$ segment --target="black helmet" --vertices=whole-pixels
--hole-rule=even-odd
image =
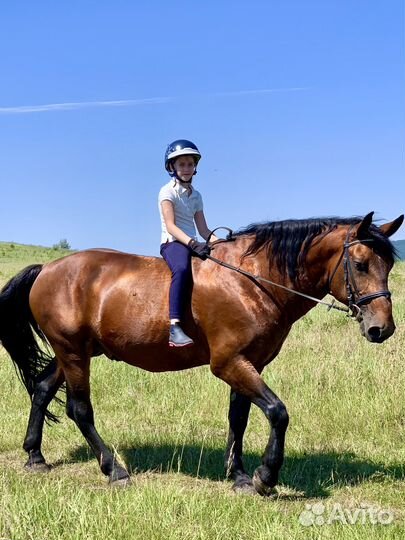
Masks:
[[[201,155],[196,145],[192,142],[188,140],[181,139],[174,141],[168,145],[165,154],[165,167],[169,174],[174,174],[170,167],[171,162],[176,158],[183,155],[190,155],[194,158],[196,166],[201,158]]]

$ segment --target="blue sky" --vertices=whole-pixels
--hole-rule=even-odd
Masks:
[[[50,246],[65,237],[74,248],[109,247],[144,254],[158,254],[160,235],[157,194],[167,179],[162,160],[167,143],[178,138],[189,138],[199,146],[203,156],[194,184],[202,193],[209,226],[227,225],[235,229],[257,221],[332,215],[361,215],[375,209],[377,218],[389,221],[405,211],[405,75],[404,2],[399,0],[279,1],[272,0],[183,2],[177,1],[12,1],[3,4],[0,25],[0,171],[1,193],[0,240]],[[405,238],[405,227],[394,238]]]

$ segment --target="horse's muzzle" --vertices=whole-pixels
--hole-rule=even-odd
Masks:
[[[368,325],[364,317],[360,322],[360,329],[362,334],[369,342],[378,343],[382,343],[392,335],[395,331],[395,325],[393,321],[383,325],[370,323]]]

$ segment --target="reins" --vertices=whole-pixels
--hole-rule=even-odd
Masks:
[[[347,316],[351,317],[357,320],[361,314],[361,310],[360,306],[365,303],[381,296],[388,298],[391,296],[390,291],[386,290],[373,293],[361,297],[355,282],[353,271],[348,251],[351,246],[363,242],[372,242],[372,239],[358,240],[348,242],[351,227],[347,234],[342,253],[338,261],[329,281],[329,292],[331,289],[331,283],[343,258],[344,274],[349,306],[343,306],[335,305],[336,300],[332,298],[332,302],[327,302],[262,277],[251,273],[240,268],[220,260],[208,254],[207,258],[219,265],[241,274],[257,282],[263,282],[291,293],[305,298],[319,304],[326,306],[329,310],[334,309],[338,311],[347,313]],[[212,247],[223,242],[234,241],[233,231],[227,227],[217,227],[211,232],[206,241],[207,245],[215,231],[222,229],[229,231],[226,239],[221,239],[213,242]]]
[[[350,309],[345,306],[339,306],[335,305],[335,301],[333,298],[332,302],[327,302],[293,289],[267,279],[257,275],[253,274],[242,269],[220,260],[210,255],[207,255],[207,258],[219,265],[235,271],[255,281],[263,282],[269,284],[305,298],[307,299],[326,306],[328,310],[334,309],[348,314],[348,316],[355,316],[354,314],[350,315]]]

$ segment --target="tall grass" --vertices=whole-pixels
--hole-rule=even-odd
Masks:
[[[0,420],[0,538],[19,539],[180,539],[363,538],[402,538],[405,507],[404,465],[405,461],[405,263],[397,263],[392,273],[391,284],[397,333],[383,345],[372,345],[361,338],[357,324],[340,314],[328,313],[321,307],[313,310],[295,325],[280,355],[265,371],[266,382],[286,403],[291,420],[286,443],[286,455],[277,496],[270,499],[234,495],[223,474],[223,454],[227,431],[228,388],[205,367],[179,373],[151,374],[102,357],[94,360],[92,366],[92,399],[99,431],[132,472],[133,485],[125,490],[110,489],[77,428],[56,404],[52,409],[62,415],[61,424],[45,429],[43,452],[54,468],[47,476],[26,473],[22,466],[26,457],[21,447],[26,428],[29,401],[4,350],[0,349],[0,394],[2,401]],[[391,525],[366,524],[345,525],[339,521],[331,525],[304,527],[298,519],[308,504],[322,502],[328,510],[338,503],[347,510],[367,505],[392,510],[394,519]],[[50,260],[60,254],[50,250],[23,246],[7,247],[0,243],[6,254],[0,258],[0,285],[26,264]],[[258,465],[268,437],[268,425],[259,410],[253,409],[245,440],[246,465],[251,472]]]

